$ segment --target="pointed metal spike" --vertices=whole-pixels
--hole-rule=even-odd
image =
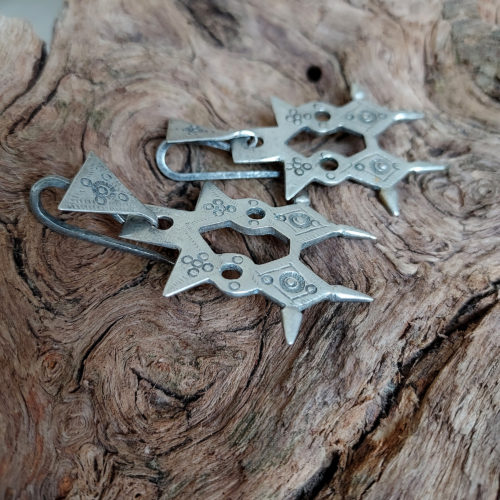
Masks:
[[[448,166],[442,165],[438,165],[430,163],[424,162],[413,162],[415,163],[410,163],[411,171],[417,173],[438,172],[447,170]]]
[[[296,204],[300,203],[305,205],[310,206],[310,198],[307,190],[303,189],[303,190],[299,192],[296,196],[293,201]]]
[[[163,296],[170,297],[209,281],[207,277],[203,274],[198,274],[191,277],[190,271],[193,272],[191,268],[186,270],[186,266],[182,264],[182,253],[178,258],[169,276],[163,291]]]
[[[381,189],[378,194],[380,199],[387,209],[391,215],[395,216],[399,216],[400,212],[399,213],[398,198],[398,194],[395,188],[388,188],[386,189]]]
[[[332,290],[332,294],[331,296],[333,301],[342,302],[372,302],[373,298],[361,292],[339,285],[331,286]]]
[[[66,211],[71,211],[139,216],[146,219],[152,224],[158,226],[158,220],[156,214],[139,201],[120,181],[94,153],[89,153],[88,157],[72,181],[59,205],[59,210]]]
[[[353,100],[362,100],[366,98],[366,94],[358,84],[355,83],[351,85],[351,96]]]
[[[296,308],[292,307],[284,307],[281,311],[283,326],[287,343],[292,346],[296,338],[300,329],[302,318],[302,312]]]
[[[298,185],[292,180],[290,180],[290,174],[285,169],[285,198],[287,201],[291,200],[296,196],[303,190],[304,186],[304,185],[300,184]]]
[[[276,121],[278,125],[285,124],[286,120],[285,118],[290,109],[295,107],[279,98],[272,95],[271,99],[271,103],[273,111]]]
[[[231,199],[212,182],[206,182],[202,188],[196,204],[196,209],[208,203],[213,203],[214,199],[220,199],[224,202]]]
[[[339,234],[344,237],[359,239],[366,239],[377,240],[376,236],[366,231],[349,226],[345,225],[337,225],[339,230]]]
[[[392,119],[395,121],[410,121],[424,118],[424,114],[419,112],[405,111],[401,110],[401,111],[396,112]]]

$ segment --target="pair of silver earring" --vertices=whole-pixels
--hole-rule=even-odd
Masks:
[[[313,181],[333,186],[345,180],[352,180],[378,190],[381,199],[393,216],[399,213],[395,184],[411,172],[441,171],[446,167],[422,162],[408,163],[389,154],[380,148],[375,138],[394,122],[421,118],[418,113],[400,111],[394,112],[368,102],[360,91],[355,91],[353,101],[340,108],[314,101],[296,108],[275,97],[271,102],[278,126],[225,131],[210,129],[178,120],[170,120],[166,139],[157,150],[158,169],[169,178],[181,181],[278,177],[279,171],[202,172],[186,174],[173,172],[165,163],[165,154],[172,144],[197,144],[230,151],[236,163],[282,162],[285,166],[285,195],[288,200],[299,195],[295,203],[275,208],[255,198],[233,200],[208,181],[203,187],[194,211],[185,211],[142,203],[125,187],[98,157],[91,153],[72,181],[59,176],[47,176],[33,185],[30,196],[32,210],[42,223],[57,232],[174,265],[162,294],[168,297],[205,283],[213,284],[226,294],[234,297],[262,294],[282,307],[282,321],[287,342],[293,345],[300,328],[303,310],[321,301],[344,302],[371,302],[372,298],[360,292],[338,285],[329,285],[299,259],[303,249],[332,237],[363,238],[375,240],[374,236],[363,230],[330,222],[309,206],[302,190]],[[66,192],[59,206],[59,210],[109,214],[122,224],[121,238],[178,250],[179,255],[175,263],[156,251],[74,227],[49,214],[43,209],[40,199],[41,192],[48,187],[64,188]],[[202,233],[222,228],[231,228],[247,235],[273,235],[290,243],[288,256],[263,264],[255,264],[249,257],[235,253],[216,254],[202,237]],[[367,148],[349,158],[329,151],[318,151],[308,158],[288,147],[288,141],[303,130],[322,135],[332,134],[340,130],[346,130],[364,137]],[[323,168],[325,161],[336,162],[336,170]]]

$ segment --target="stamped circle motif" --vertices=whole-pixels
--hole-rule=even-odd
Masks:
[[[303,115],[296,109],[294,108],[290,108],[292,109],[289,109],[288,113],[285,118],[288,122],[293,123],[293,124],[298,126],[302,124],[303,118],[306,119],[310,119],[312,115],[310,113],[306,113]]]
[[[311,226],[312,221],[310,217],[306,214],[302,213],[294,213],[289,216],[289,220],[292,225],[298,228],[302,229]]]
[[[376,114],[369,110],[364,110],[359,114],[359,118],[362,122],[366,123],[370,123],[375,122],[377,118]]]
[[[128,201],[129,197],[124,193],[116,193],[116,187],[106,181],[112,178],[109,174],[103,174],[101,177],[106,180],[101,180],[94,182],[88,178],[81,178],[80,183],[85,187],[90,187],[95,197],[94,202],[99,205],[105,205],[109,199],[115,199],[117,196],[120,201]]]
[[[282,274],[279,279],[280,286],[285,290],[292,293],[298,293],[304,290],[305,285],[305,281],[303,277],[298,273],[294,271],[290,271]]]
[[[374,160],[370,163],[373,169],[376,173],[383,174],[387,172],[390,168],[390,165],[385,160],[381,159],[376,159],[378,160]]]
[[[186,272],[191,277],[197,277],[202,269],[205,272],[209,272],[213,271],[214,267],[210,262],[206,262],[209,258],[208,253],[204,252],[199,252],[195,259],[190,255],[186,255],[181,258],[181,262],[189,267]]]
[[[273,280],[272,276],[268,275],[265,275],[261,277],[261,280],[263,283],[268,285],[273,283],[274,280]]]
[[[300,157],[293,157],[292,161],[286,164],[286,169],[289,170],[293,170],[294,174],[300,176],[304,175],[305,172],[311,170],[312,168],[312,164],[308,162],[303,162]]]
[[[208,211],[212,211],[213,215],[219,217],[223,216],[226,212],[233,213],[237,210],[235,205],[225,205],[222,199],[217,198],[213,199],[211,203],[205,203],[203,206],[204,209]]]

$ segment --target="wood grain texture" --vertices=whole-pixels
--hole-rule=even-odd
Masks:
[[[497,498],[499,487],[499,386],[500,170],[499,5],[494,0],[402,1],[194,1],[70,0],[58,19],[49,56],[27,23],[0,17],[0,275],[0,366],[2,409],[0,413],[0,496],[7,498]],[[424,120],[394,127],[382,137],[385,148],[401,157],[450,164],[449,172],[410,177],[399,185],[402,214],[398,219],[388,215],[371,190],[348,182],[336,188],[310,187],[313,207],[332,220],[366,229],[378,236],[378,243],[331,240],[304,251],[304,261],[328,282],[343,284],[374,296],[372,305],[320,304],[305,312],[302,329],[294,346],[288,348],[282,335],[279,308],[259,296],[233,300],[207,285],[166,300],[161,294],[170,267],[60,236],[42,227],[28,210],[29,187],[47,173],[72,177],[90,151],[97,153],[141,201],[190,210],[196,201],[201,185],[169,182],[154,167],[154,153],[170,116],[218,128],[273,125],[269,97],[274,94],[296,105],[315,99],[343,105],[356,81],[380,104],[426,112]],[[284,204],[281,180],[218,183],[231,197],[258,197],[270,204]],[[177,149],[171,160],[185,169],[231,168],[230,157],[201,148]],[[215,240],[220,249],[248,254],[258,260],[275,251],[271,240],[224,233]],[[118,225],[104,217],[69,213],[64,219],[114,236]],[[43,199],[54,213],[61,193],[52,191]],[[313,83],[305,76],[311,64],[321,68],[321,78]]]

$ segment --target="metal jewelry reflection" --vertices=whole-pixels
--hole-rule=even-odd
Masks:
[[[156,157],[160,170],[170,178],[175,178],[165,162],[165,151],[172,144],[198,143],[211,146],[230,139],[230,148],[234,162],[243,164],[252,163],[280,162],[285,165],[285,195],[287,200],[292,199],[313,181],[329,186],[334,186],[346,180],[357,182],[377,190],[381,200],[392,215],[399,215],[398,197],[395,185],[411,172],[420,173],[446,170],[445,166],[424,162],[407,162],[388,153],[379,146],[377,137],[394,123],[422,118],[423,114],[407,111],[391,111],[368,101],[363,92],[356,88],[353,92],[353,100],[340,108],[323,102],[311,102],[298,107],[293,106],[276,97],[271,100],[277,126],[228,131],[204,128],[179,120],[170,120],[166,140],[160,146]],[[289,141],[303,131],[312,132],[322,137],[340,131],[346,131],[363,137],[366,147],[361,151],[349,157],[327,150],[319,151],[308,157],[298,153],[288,145]],[[177,180],[188,180],[184,175],[190,175],[189,180],[201,180],[225,178],[247,178],[255,176],[243,172],[231,172],[234,177],[222,177],[216,172],[207,173],[177,174]],[[273,177],[276,172],[261,172],[262,177]],[[327,162],[335,168],[323,168]]]
[[[281,207],[272,207],[254,198],[232,200],[211,183],[205,183],[193,212],[152,205],[144,205],[134,197],[95,155],[90,155],[69,186],[59,206],[64,211],[107,213],[124,222],[121,234],[122,238],[169,248],[178,249],[180,253],[166,284],[163,294],[168,297],[205,283],[213,284],[226,294],[237,297],[261,293],[281,306],[284,330],[288,344],[294,343],[300,327],[303,310],[319,302],[327,300],[335,302],[371,302],[371,298],[363,293],[338,285],[329,285],[299,260],[303,249],[332,237],[363,238],[376,239],[369,233],[349,226],[332,224],[306,204],[294,204]],[[290,250],[288,256],[263,264],[255,264],[249,257],[235,253],[216,254],[201,235],[205,232],[229,227],[247,235],[273,235],[289,242]],[[38,183],[32,194],[35,209],[42,185]],[[161,219],[167,219],[170,223],[169,229],[162,229]],[[100,244],[106,242],[84,238]],[[74,230],[68,235],[79,237]],[[66,187],[66,179],[60,187]]]

